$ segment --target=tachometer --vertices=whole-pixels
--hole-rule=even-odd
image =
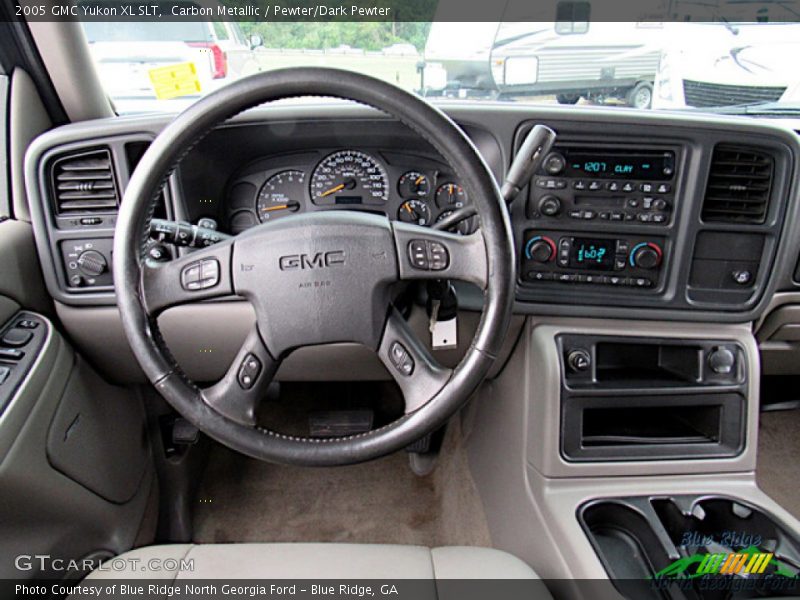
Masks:
[[[310,182],[310,192],[313,203],[320,205],[334,205],[384,204],[388,199],[388,176],[383,166],[373,157],[363,152],[352,150],[342,150],[331,154],[324,158],[313,171]]]
[[[286,170],[273,175],[264,183],[257,197],[256,209],[260,222],[271,221],[298,211],[300,207],[300,202],[304,194],[305,173],[298,170]]]

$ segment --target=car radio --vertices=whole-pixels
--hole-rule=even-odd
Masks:
[[[674,206],[675,152],[668,150],[633,150],[626,148],[607,149],[566,146],[558,146],[544,160],[531,185],[526,213],[529,219],[549,221],[572,219],[586,221],[598,220],[623,224],[669,225]]]
[[[661,268],[665,260],[664,239],[653,237],[630,236],[621,238],[598,235],[532,230],[527,230],[524,237],[520,275],[523,282],[549,281],[567,283],[580,283],[640,288],[644,289],[657,287],[660,283]]]

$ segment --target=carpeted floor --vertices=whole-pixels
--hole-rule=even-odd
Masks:
[[[800,494],[797,489],[800,480],[800,410],[789,410],[761,413],[760,418],[758,463],[757,468],[757,479],[759,487],[796,517],[800,519]]]
[[[453,424],[448,430],[438,467],[430,476],[418,477],[409,470],[407,455],[403,452],[366,464],[335,468],[304,468],[273,465],[246,458],[221,447],[215,447],[201,485],[195,515],[195,542],[342,542],[415,544],[431,546],[446,545],[491,546],[485,515],[467,466],[466,455],[460,446],[457,425]]]

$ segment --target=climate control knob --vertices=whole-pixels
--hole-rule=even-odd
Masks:
[[[106,272],[108,265],[106,258],[99,252],[95,250],[86,250],[80,254],[76,261],[79,268],[85,275],[92,277],[96,277]]]
[[[545,263],[554,258],[556,251],[555,242],[549,238],[541,236],[536,236],[528,241],[525,251],[527,258],[536,262]]]
[[[661,262],[663,254],[662,249],[656,244],[651,242],[649,243],[642,243],[635,246],[632,250],[630,257],[631,266],[646,269],[653,269],[659,266]]]
[[[552,217],[559,214],[562,206],[559,198],[553,195],[545,195],[540,201],[538,207],[542,215]]]

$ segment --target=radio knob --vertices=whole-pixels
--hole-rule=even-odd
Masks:
[[[545,159],[543,165],[546,172],[551,175],[556,175],[562,172],[566,166],[566,160],[563,155],[553,152],[548,155]]]
[[[656,244],[650,243],[638,245],[634,250],[631,260],[634,266],[644,269],[652,269],[660,265],[662,255],[662,251]]]
[[[95,250],[85,250],[77,259],[77,263],[81,271],[87,276],[94,277],[101,275],[106,271],[108,266],[106,258],[99,252]]]
[[[561,210],[561,202],[558,197],[551,195],[547,195],[542,198],[539,204],[539,211],[545,216],[552,217],[559,214]]]

